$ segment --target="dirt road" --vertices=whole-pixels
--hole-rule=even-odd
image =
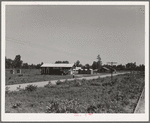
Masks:
[[[9,91],[18,91],[17,87],[18,89],[19,85],[21,89],[23,89],[28,85],[36,85],[38,87],[43,87],[50,82],[53,84],[57,84],[55,83],[59,80],[53,80],[51,81],[45,81],[30,83],[22,84],[8,85],[5,87],[9,88]],[[91,79],[95,79],[99,77],[103,78],[111,75],[109,74],[105,75],[101,75],[97,76],[99,75],[87,77],[76,78],[79,79],[85,79],[90,80]],[[125,74],[129,72],[121,72],[123,73],[118,73],[112,75],[116,76],[115,75]],[[64,82],[66,79],[62,79],[59,81]],[[74,78],[72,79],[67,79],[69,81],[76,79]]]

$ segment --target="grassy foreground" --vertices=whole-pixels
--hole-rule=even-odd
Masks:
[[[134,110],[145,84],[143,77],[143,76],[139,75],[135,75],[131,77],[130,73],[129,74],[121,75],[116,76],[113,78],[113,82],[110,81],[110,77],[94,79],[92,80],[81,80],[67,81],[62,83],[58,81],[56,86],[55,86],[50,83],[44,87],[42,88],[38,88],[35,86],[29,85],[25,90],[21,90],[17,92],[6,92],[5,108],[5,112],[8,113],[133,113]]]

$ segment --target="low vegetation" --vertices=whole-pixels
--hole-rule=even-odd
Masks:
[[[36,91],[37,90],[37,86],[35,85],[27,85],[27,87],[25,87],[25,91],[30,91],[28,92]]]
[[[26,89],[18,91],[19,92],[6,92],[6,101],[5,109],[6,113],[132,113],[134,110],[138,100],[144,87],[145,83],[142,75],[133,75],[127,74],[125,75],[119,75],[114,77],[112,82],[110,79],[110,77],[94,79],[92,80],[78,80],[76,79],[72,81],[68,81],[62,82],[58,81],[56,85],[52,85],[50,82],[42,88],[38,88],[32,85],[28,86]]]

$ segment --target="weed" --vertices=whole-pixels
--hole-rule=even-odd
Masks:
[[[74,86],[81,86],[82,85],[80,81],[78,80],[77,80],[74,82]]]
[[[104,82],[105,79],[103,78],[101,78],[101,82]]]
[[[93,82],[89,84],[92,86],[101,86],[101,84],[96,82]]]
[[[17,103],[13,104],[12,108],[17,108],[21,106],[21,103]]]
[[[27,87],[25,87],[25,91],[30,91],[28,92],[36,91],[37,90],[37,86],[35,85],[27,85]]]
[[[8,93],[10,92],[9,88],[10,90],[10,87],[6,86],[5,88],[5,92]]]
[[[95,80],[101,80],[100,76]]]

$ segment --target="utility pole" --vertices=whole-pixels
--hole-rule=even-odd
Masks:
[[[113,68],[110,68],[111,72],[110,70],[111,74],[111,83],[113,79],[113,70],[114,72]],[[106,63],[111,65],[111,67],[115,64],[117,64],[117,62],[108,62]]]

